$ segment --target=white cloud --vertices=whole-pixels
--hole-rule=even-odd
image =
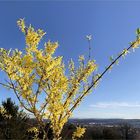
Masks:
[[[132,103],[128,102],[130,103],[126,102],[99,102],[95,104],[91,104],[90,107],[97,108],[123,108],[121,107],[125,108],[123,107],[128,108],[140,108],[140,103],[136,102]]]

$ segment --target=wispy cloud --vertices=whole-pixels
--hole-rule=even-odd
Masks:
[[[91,104],[90,107],[101,108],[119,108],[123,107],[128,108],[140,108],[140,103],[134,102],[135,103],[121,102],[99,102],[95,104]]]

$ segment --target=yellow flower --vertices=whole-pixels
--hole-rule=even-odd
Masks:
[[[44,44],[46,51],[48,54],[52,55],[55,51],[58,46],[58,42],[53,43],[49,41],[48,42]]]
[[[73,133],[72,138],[74,140],[77,138],[81,138],[84,134],[86,130],[85,128],[77,127],[76,126],[76,131]]]
[[[85,59],[83,55],[81,55],[80,57],[79,55],[79,60],[82,61],[86,60]]]
[[[19,19],[17,22],[17,24],[23,33],[27,32],[26,31],[25,32],[26,28],[25,24],[24,19]]]
[[[32,127],[28,129],[28,132],[39,132],[38,128],[36,127]]]

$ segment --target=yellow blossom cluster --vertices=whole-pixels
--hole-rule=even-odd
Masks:
[[[74,140],[78,139],[76,138],[81,138],[84,134],[86,130],[85,128],[77,127],[75,132],[73,133],[72,138]]]
[[[140,38],[136,38],[138,39],[134,41],[132,47],[134,49],[139,48],[140,42]]]
[[[3,107],[0,107],[0,114],[6,119],[10,119],[12,116],[9,114],[7,112]]]
[[[34,28],[30,25],[27,31],[26,40],[26,42],[27,46],[32,47],[36,47],[40,41],[41,39],[45,34],[42,30],[38,29],[40,30],[34,31]]]
[[[23,33],[27,32],[26,31],[26,27],[25,24],[24,19],[19,19],[17,22],[17,24]]]
[[[28,132],[34,133],[34,135],[33,140],[38,140],[38,137],[39,131],[37,127],[32,127],[28,129]]]
[[[36,127],[32,127],[28,129],[28,132],[39,132],[38,128]]]
[[[58,42],[52,43],[49,41],[46,43],[45,42],[45,47],[46,53],[50,54],[51,56],[53,54],[58,46]]]
[[[28,27],[25,26],[25,24],[24,19],[19,19],[17,22],[18,25],[22,32],[25,33],[26,37],[25,36],[26,44],[27,46],[32,48],[32,49],[36,50],[36,48],[43,36],[46,34],[43,30],[39,29],[36,31],[34,29],[31,25]]]

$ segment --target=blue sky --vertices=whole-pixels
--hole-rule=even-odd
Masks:
[[[135,31],[140,25],[140,15],[139,13],[140,1],[66,1],[50,1],[32,2],[34,1],[26,2],[13,2],[0,2],[0,47],[7,48],[5,49],[14,48],[23,49],[25,46],[24,37],[17,27],[16,22],[19,18],[25,18],[26,22],[32,24],[36,28],[43,28],[47,33],[44,40],[58,41],[60,45],[55,55],[63,55],[65,63],[72,58],[75,62],[80,54],[88,55],[88,44],[85,36],[89,34],[93,35],[93,40],[91,41],[92,47],[91,56],[95,59],[99,66],[99,73],[104,70],[105,66],[109,64],[109,57],[112,55],[116,55],[130,44],[127,44],[135,39]],[[105,75],[96,90],[91,94],[86,97],[79,107],[75,111],[73,117],[84,118],[140,118],[140,78],[139,74],[140,70],[140,51],[138,48],[136,52],[129,54],[125,59],[121,59],[119,65],[114,67],[113,70]],[[16,99],[12,92],[6,90],[2,87],[0,87],[0,100],[3,100],[9,97],[16,101]],[[1,72],[0,76],[2,81],[5,78]]]

